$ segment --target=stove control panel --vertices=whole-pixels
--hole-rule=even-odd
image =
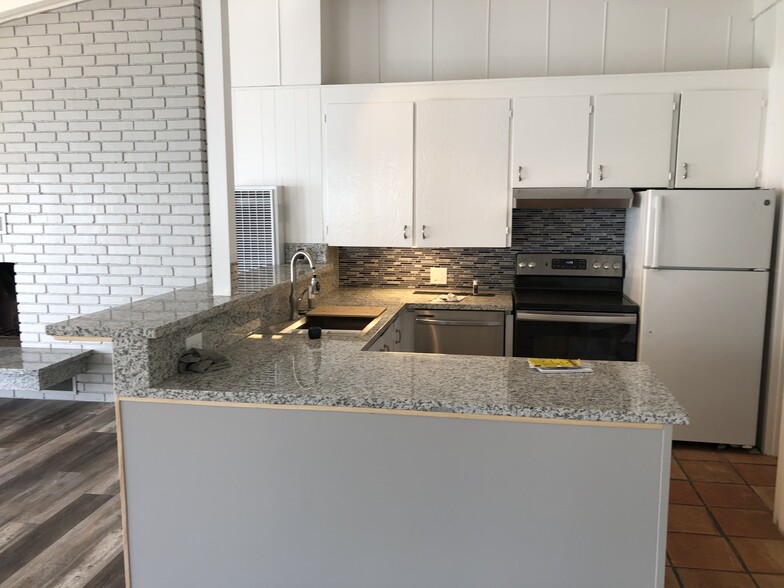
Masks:
[[[516,275],[539,275],[543,276],[564,275],[581,276],[618,277],[622,278],[624,274],[624,255],[597,254],[563,254],[541,253],[521,253],[516,255]]]

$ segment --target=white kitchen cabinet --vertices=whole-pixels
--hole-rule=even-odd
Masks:
[[[393,327],[394,336],[393,343],[393,350],[397,352],[409,352],[413,351],[414,330],[414,314],[413,310],[403,309],[394,320]]]
[[[328,243],[334,246],[398,247],[413,245],[414,117],[414,105],[410,102],[391,103],[331,104],[326,106],[325,139],[325,236]]]
[[[366,350],[370,351],[378,351],[385,352],[396,351],[395,347],[396,331],[396,325],[397,319],[391,321],[381,335],[376,340],[371,347]]]
[[[722,90],[718,91],[691,91],[682,93],[678,139],[675,188],[749,188],[757,186],[763,107],[763,92],[754,90]]]
[[[667,188],[670,180],[673,137],[673,119],[675,100],[674,94],[619,94],[615,95],[599,95],[595,97],[593,146],[591,184],[595,187],[626,187]]]
[[[508,244],[507,231],[510,206],[509,176],[510,104],[508,99],[473,99],[469,100],[439,100],[418,102],[416,106],[416,245],[426,247],[504,247]]]
[[[589,154],[590,96],[561,96],[557,97],[523,97],[514,99],[514,110],[512,162],[512,187],[583,187],[587,185]]]

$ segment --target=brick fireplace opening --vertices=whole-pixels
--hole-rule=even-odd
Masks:
[[[0,347],[16,347],[20,346],[20,341],[19,318],[18,311],[14,268],[12,263],[0,263]]]

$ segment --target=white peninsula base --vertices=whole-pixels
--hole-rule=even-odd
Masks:
[[[123,483],[128,581],[139,588],[204,587],[435,588],[504,587],[659,588],[663,587],[672,425],[615,423],[329,407],[276,406],[121,398],[118,403]]]

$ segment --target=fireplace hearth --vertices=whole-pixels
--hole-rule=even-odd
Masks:
[[[14,269],[12,263],[0,263],[0,347],[16,347],[20,346],[20,332]]]

